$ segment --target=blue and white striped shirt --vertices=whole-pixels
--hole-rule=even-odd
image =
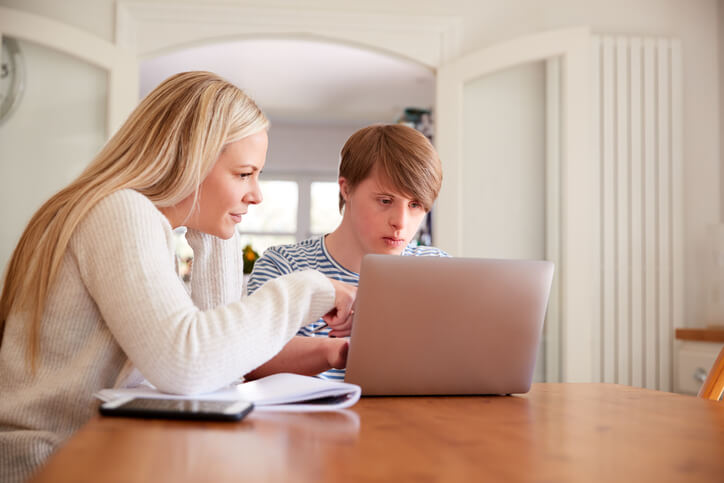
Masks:
[[[281,245],[269,248],[264,253],[255,263],[247,288],[249,294],[253,293],[265,283],[270,280],[286,274],[307,269],[314,269],[333,279],[357,286],[359,279],[359,274],[346,269],[333,259],[327,250],[323,235],[305,240],[295,244]],[[445,251],[432,247],[408,245],[403,251],[402,256],[449,256]],[[326,327],[316,332],[314,330],[324,325],[323,319],[319,320],[300,329],[297,335],[311,337],[327,337],[330,329]],[[332,369],[319,375],[325,379],[344,380],[345,369]]]

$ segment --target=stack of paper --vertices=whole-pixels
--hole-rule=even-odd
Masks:
[[[246,400],[254,403],[255,410],[294,411],[325,411],[350,407],[359,400],[362,388],[353,384],[321,379],[314,377],[285,373],[280,373],[252,381],[224,388],[214,392],[199,395],[183,396],[163,393],[148,384],[133,388],[104,389],[94,394],[97,398],[105,402],[121,397],[129,396],[151,398],[212,400]]]

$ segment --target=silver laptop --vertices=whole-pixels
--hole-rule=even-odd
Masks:
[[[443,395],[524,393],[530,390],[554,268],[552,262],[544,261],[368,255],[362,261],[345,381],[360,385],[363,395]]]

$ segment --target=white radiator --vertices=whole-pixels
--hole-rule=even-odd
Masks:
[[[592,45],[593,81],[593,148],[600,165],[600,306],[596,308],[597,317],[593,344],[594,374],[597,380],[671,391],[672,380],[674,328],[683,326],[682,199],[682,61],[681,46],[679,40],[609,36],[594,36]]]

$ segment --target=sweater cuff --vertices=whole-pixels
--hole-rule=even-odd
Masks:
[[[313,287],[316,296],[311,296],[310,309],[310,313],[318,315],[306,323],[310,323],[319,319],[318,318],[330,311],[334,307],[335,297],[335,289],[330,279],[318,271],[310,269],[298,272],[294,272],[282,277],[288,277],[292,282],[294,286],[302,286]]]

